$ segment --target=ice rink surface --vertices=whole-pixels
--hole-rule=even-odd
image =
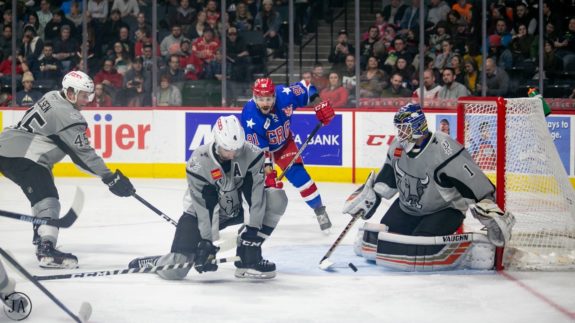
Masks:
[[[286,185],[289,203],[286,213],[272,237],[264,244],[263,255],[277,265],[277,278],[266,281],[249,281],[235,279],[233,264],[222,264],[217,272],[199,275],[193,269],[184,281],[165,281],[152,274],[141,274],[47,281],[42,283],[72,310],[77,311],[84,300],[92,303],[93,312],[90,322],[405,322],[440,322],[458,320],[469,322],[575,322],[575,272],[507,272],[500,274],[494,272],[462,271],[442,273],[402,273],[386,271],[355,256],[351,247],[360,223],[355,226],[330,259],[336,263],[334,272],[323,272],[318,267],[318,262],[351,218],[340,212],[345,199],[356,187],[350,184],[318,183],[319,188],[334,226],[329,237],[322,234],[313,213],[290,185]],[[38,268],[33,246],[31,224],[0,217],[0,246],[12,252],[22,265],[36,275],[42,275],[126,268],[129,261],[135,257],[164,254],[169,251],[175,228],[133,198],[120,198],[112,195],[98,179],[59,179],[55,181],[59,188],[63,214],[70,206],[76,185],[84,189],[86,200],[80,218],[70,229],[61,229],[58,244],[61,250],[75,254],[79,259],[80,268],[74,271],[46,270]],[[138,194],[177,221],[182,212],[182,199],[186,186],[185,180],[134,179]],[[29,282],[9,267],[8,272],[18,281],[17,290],[26,293],[33,302],[32,314],[23,322],[69,322],[69,317]],[[19,188],[4,178],[0,178],[0,209],[30,214],[30,206]],[[360,269],[355,273],[346,266],[351,261]],[[12,322],[1,310],[0,322]],[[378,221],[383,214],[384,206],[373,217]],[[231,250],[217,256],[233,256],[235,251]],[[467,219],[465,224],[476,225],[473,219]]]

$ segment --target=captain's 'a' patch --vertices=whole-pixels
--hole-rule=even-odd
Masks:
[[[238,163],[234,163],[234,177],[242,177],[242,174]]]

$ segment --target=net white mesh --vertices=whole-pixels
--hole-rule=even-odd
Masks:
[[[560,270],[575,269],[575,194],[564,166],[554,144],[544,116],[541,100],[537,98],[506,99],[506,127],[505,140],[506,146],[505,185],[504,189],[505,195],[505,208],[514,214],[517,221],[514,227],[511,241],[505,248],[503,263],[507,269],[530,270]],[[466,102],[460,101],[465,111],[465,145],[476,162],[495,184],[496,179],[497,119],[497,101]]]

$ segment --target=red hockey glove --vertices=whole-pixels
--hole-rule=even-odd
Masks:
[[[277,174],[276,170],[272,170],[271,172],[266,175],[265,180],[265,185],[266,189],[268,187],[274,188],[281,189],[283,188],[283,182],[279,181],[277,181]]]
[[[328,125],[335,116],[335,112],[329,101],[324,101],[313,107],[316,114],[317,119],[325,126]]]

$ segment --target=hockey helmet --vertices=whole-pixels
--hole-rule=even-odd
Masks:
[[[78,96],[81,91],[88,93],[88,102],[93,101],[94,97],[94,83],[88,75],[81,71],[71,71],[65,75],[62,82],[62,87],[66,95],[66,97],[71,103],[76,104]],[[69,88],[74,89],[75,97],[73,101],[68,98],[66,93]]]
[[[240,150],[243,146],[245,141],[245,134],[240,122],[235,116],[231,115],[227,116],[223,116],[218,118],[212,130],[216,147],[216,152],[225,159],[230,159],[234,157],[236,151]]]
[[[426,118],[420,105],[410,103],[400,108],[394,117],[394,124],[398,131],[398,139],[403,148],[408,152],[412,150],[417,140],[423,136],[427,135],[429,133]]]
[[[262,113],[266,114],[270,112],[275,103],[275,86],[271,78],[260,78],[256,80],[252,89],[253,93],[253,99],[259,109]]]

